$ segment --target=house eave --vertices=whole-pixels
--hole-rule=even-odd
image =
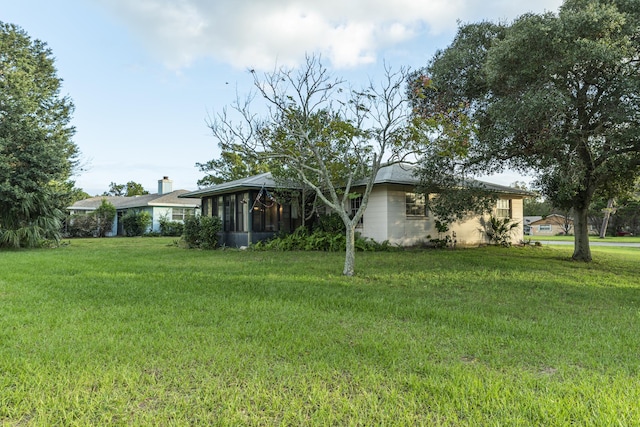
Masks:
[[[199,198],[255,190],[260,190],[261,188],[278,189],[298,189],[298,187],[293,185],[289,186],[283,185],[277,182],[272,177],[269,172],[257,175],[237,180],[214,185],[209,187],[193,191],[179,195],[178,198]]]
[[[199,207],[199,203],[157,203],[151,202],[147,205],[149,206],[158,207],[169,207],[188,208],[195,208]]]

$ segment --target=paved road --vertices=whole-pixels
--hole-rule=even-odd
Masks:
[[[590,246],[605,246],[628,247],[633,247],[640,248],[640,243],[631,243],[617,242],[595,241],[590,241]],[[542,241],[541,239],[540,243],[544,245],[574,245],[574,241]]]

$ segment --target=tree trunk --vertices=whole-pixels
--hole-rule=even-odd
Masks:
[[[604,216],[599,236],[599,238],[604,239],[606,236],[606,231],[608,227],[608,224],[612,210],[614,201],[614,199],[612,198],[608,200],[607,207],[604,211]]]
[[[588,207],[584,207],[579,209],[574,208],[574,228],[575,238],[574,251],[572,259],[576,261],[591,262],[592,258],[589,244],[588,223]]]
[[[353,276],[355,271],[355,225],[349,224],[346,228],[346,249],[345,262],[344,266],[343,275],[348,276]]]

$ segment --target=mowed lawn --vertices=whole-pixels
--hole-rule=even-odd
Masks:
[[[570,262],[570,247],[492,248],[357,254],[357,278],[341,277],[343,253],[278,253],[224,250],[210,252],[180,249],[164,238],[75,240],[55,250],[0,251],[0,424],[12,426],[49,425],[288,425],[493,426],[640,425],[640,248],[593,248],[595,262],[588,264]]]
[[[590,235],[589,238],[591,243],[613,243],[632,244],[636,244],[640,243],[640,237],[636,236],[608,236],[602,239],[595,235]],[[574,242],[576,238],[572,235],[564,236],[550,236],[537,235],[533,236],[524,236],[524,239],[528,241],[559,241]]]

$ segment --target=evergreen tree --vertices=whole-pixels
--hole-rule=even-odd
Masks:
[[[53,55],[44,42],[33,40],[21,29],[14,25],[0,22],[0,247],[33,247],[39,245],[43,239],[59,240],[61,224],[73,184],[69,185],[69,178],[76,163],[77,147],[71,140],[75,130],[70,124],[73,105],[68,97],[60,95],[61,79],[57,77]]]

